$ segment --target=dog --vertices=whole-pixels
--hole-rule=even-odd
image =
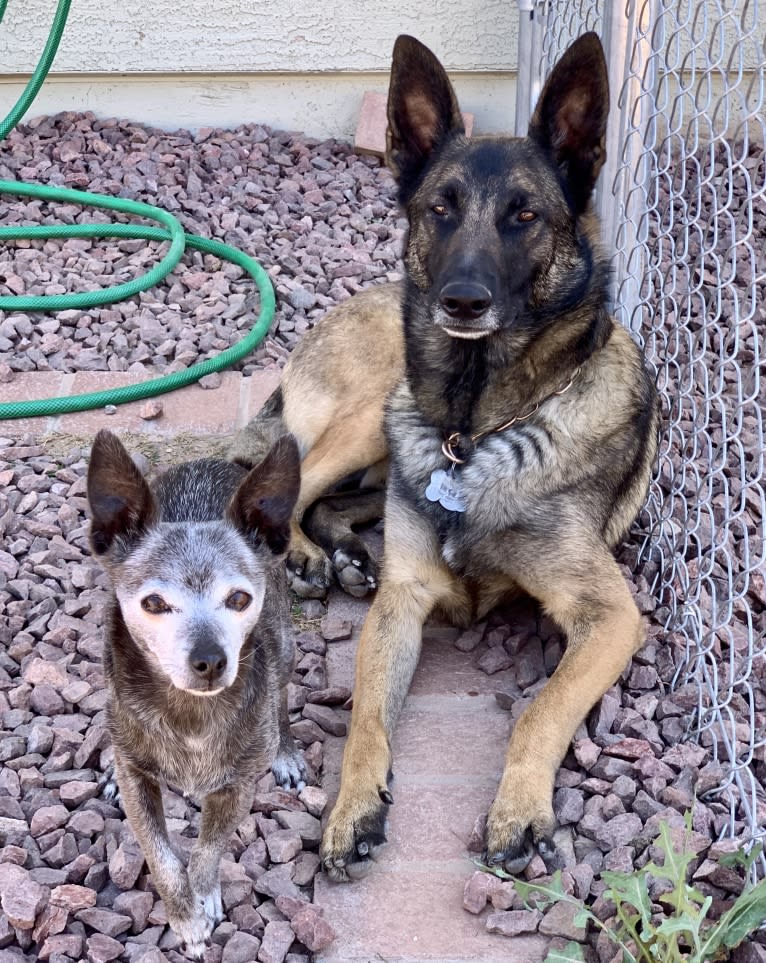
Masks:
[[[117,437],[102,429],[92,445],[87,482],[91,519],[90,546],[109,574],[113,588],[103,663],[109,691],[108,726],[114,750],[114,774],[126,815],[145,856],[172,928],[192,956],[200,957],[214,926],[222,917],[219,864],[232,832],[251,808],[255,778],[270,766],[282,787],[305,785],[306,768],[290,734],[285,687],[293,668],[294,647],[283,561],[299,486],[299,456],[294,438],[282,437],[251,472],[223,460],[203,459],[172,467],[151,488]],[[160,794],[163,782],[203,801],[200,835],[186,868],[170,846]]]
[[[288,557],[294,588],[307,594],[324,590],[334,569],[343,586],[348,568],[378,590],[361,631],[352,714],[337,800],[325,830],[320,854],[329,877],[342,882],[365,874],[384,839],[392,773],[391,736],[420,654],[423,622],[436,608],[463,627],[515,593],[530,594],[566,633],[568,645],[550,681],[514,725],[502,777],[487,820],[485,860],[515,875],[536,852],[555,861],[552,797],[555,774],[578,726],[605,691],[618,679],[645,637],[641,618],[613,555],[645,499],[657,448],[658,414],[657,394],[638,347],[607,312],[608,262],[598,243],[598,224],[589,203],[605,154],[604,143],[609,101],[606,64],[598,36],[589,32],[574,42],[551,71],[524,137],[466,137],[455,93],[437,57],[415,39],[401,35],[395,43],[388,102],[387,160],[409,223],[403,285],[363,291],[330,313],[299,345],[267,410],[236,439],[230,455],[246,465],[258,439],[287,430],[296,433],[302,456],[302,477]],[[378,470],[388,461],[382,573],[379,578],[360,544],[326,555],[300,527],[305,511],[339,480],[372,465]]]

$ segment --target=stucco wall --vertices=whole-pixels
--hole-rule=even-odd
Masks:
[[[293,0],[75,0],[54,69],[60,72],[242,72],[387,71],[394,37],[408,31],[437,50],[450,70],[503,71],[515,67],[517,12],[516,0],[387,0],[323,0],[317,3]],[[42,49],[56,5],[55,0],[10,0],[0,39],[0,68],[8,72],[28,70]]]
[[[244,122],[258,122],[320,136],[353,137],[363,90],[386,91],[391,51],[396,34],[409,31],[431,47],[451,72],[463,109],[475,113],[478,132],[510,131],[513,127],[518,14],[515,0],[431,0],[423,4],[397,0],[324,0],[316,5],[294,0],[98,0],[74,0],[64,37],[49,78],[29,114],[34,115],[75,108],[130,118],[167,127],[232,126]],[[0,114],[14,102],[45,44],[57,0],[11,0],[0,31]]]

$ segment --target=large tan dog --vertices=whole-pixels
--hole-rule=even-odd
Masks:
[[[343,585],[360,595],[376,582],[374,567],[351,531],[323,539],[329,557],[300,528],[304,511],[342,477],[390,459],[385,510],[385,542],[381,583],[360,638],[351,728],[345,752],[340,793],[321,848],[327,873],[339,880],[365,873],[383,836],[392,768],[390,737],[420,655],[422,623],[437,607],[464,626],[511,593],[531,594],[567,633],[568,647],[552,678],[514,727],[504,772],[487,824],[487,859],[515,873],[527,863],[535,846],[547,856],[554,824],[552,797],[555,774],[576,729],[596,701],[615,682],[643,640],[640,616],[612,555],[644,500],[656,449],[657,409],[653,384],[628,333],[612,321],[606,309],[607,263],[598,248],[590,198],[601,165],[608,104],[606,66],[598,37],[589,33],[574,43],[555,67],[542,93],[526,138],[465,137],[455,94],[439,61],[415,39],[400,36],[394,50],[389,103],[389,163],[410,223],[403,288],[381,287],[356,296],[330,314],[299,346],[266,410],[237,440],[232,456],[251,465],[285,429],[297,436],[303,457],[301,492],[293,526],[289,568],[295,589],[305,594],[323,594],[334,568]]]

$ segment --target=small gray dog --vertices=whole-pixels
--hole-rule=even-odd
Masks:
[[[277,782],[284,787],[303,786],[307,769],[290,735],[286,695],[294,654],[283,561],[289,540],[290,520],[299,489],[299,454],[292,435],[280,438],[259,465],[249,471],[228,462],[209,459],[189,462],[170,469],[151,488],[117,437],[102,429],[92,447],[88,476],[92,548],[110,575],[113,589],[104,656],[105,673],[110,691],[108,714],[116,780],[127,817],[140,843],[173,929],[190,954],[198,958],[222,911],[218,865],[232,832],[251,806],[256,776],[271,764]],[[160,790],[163,781],[203,801],[199,839],[186,868],[169,843]]]

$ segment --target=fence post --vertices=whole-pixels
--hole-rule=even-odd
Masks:
[[[654,18],[652,0],[617,0],[604,5],[602,37],[607,61],[610,91],[610,113],[606,139],[606,161],[600,175],[596,203],[602,227],[602,238],[607,250],[614,252],[611,299],[613,309],[619,320],[634,332],[639,334],[643,321],[640,308],[645,246],[647,235],[647,186],[651,171],[650,154],[644,146],[654,140],[647,137],[647,125],[653,122],[650,107],[653,84],[650,32]],[[634,68],[637,63],[643,65],[643,72]]]
[[[516,92],[515,136],[525,136],[534,107],[541,88],[540,63],[540,52],[542,33],[541,13],[540,8],[546,0],[517,0],[519,12],[518,53],[518,68]]]

